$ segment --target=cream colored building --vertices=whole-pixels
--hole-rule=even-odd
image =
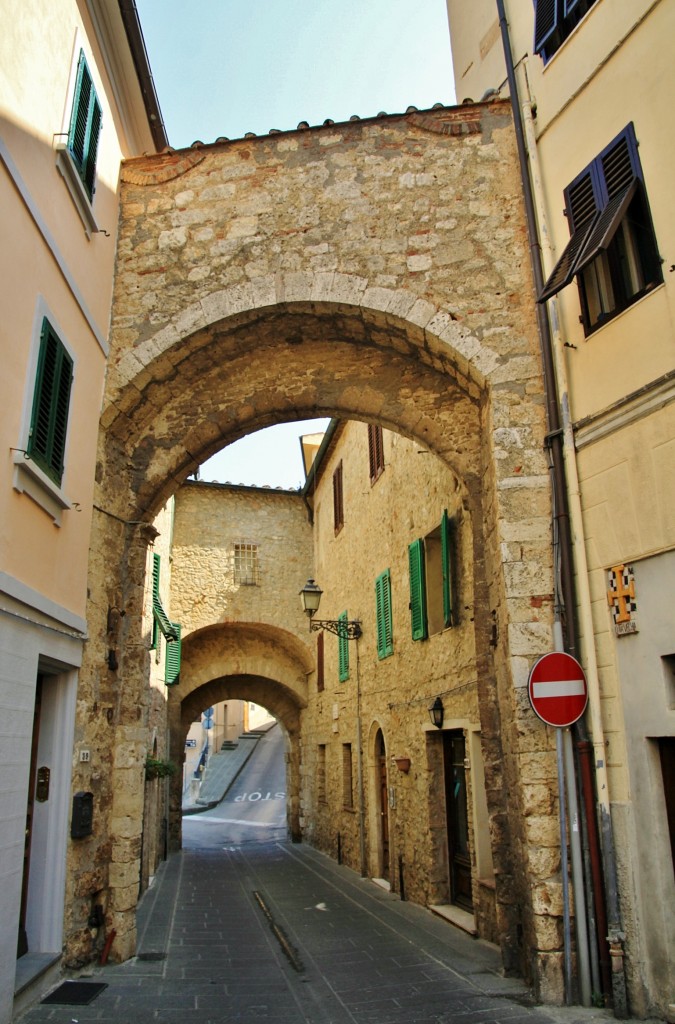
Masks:
[[[74,733],[78,672],[87,635],[85,619],[88,551],[94,487],[96,441],[107,355],[118,210],[119,165],[123,157],[162,148],[166,143],[135,14],[102,0],[28,0],[19,4],[5,0],[0,3],[0,203],[3,225],[0,259],[3,368],[0,384],[4,460],[0,490],[0,669],[3,783],[0,804],[2,883],[0,890],[0,1022],[10,1020],[15,990],[21,1006],[61,960],[67,848],[72,843],[86,844],[91,794],[98,782],[87,773],[90,751]],[[84,794],[74,815],[71,791]],[[70,826],[82,836],[70,840]]]
[[[609,836],[607,808],[611,809],[620,919],[614,921],[614,965],[620,963],[623,932],[629,1009],[635,1014],[675,1018],[675,615],[672,598],[675,573],[675,219],[672,200],[672,97],[675,84],[671,42],[675,39],[675,4],[670,0],[582,0],[532,4],[518,0],[504,0],[544,267],[539,300],[547,301],[562,412],[576,566],[580,656],[592,686],[596,679],[600,694],[589,726],[594,740],[601,831]],[[447,0],[458,101],[509,94],[498,6],[493,0]]]

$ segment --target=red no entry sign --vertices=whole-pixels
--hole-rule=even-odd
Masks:
[[[562,652],[554,652],[545,655],[538,660],[531,671],[528,684],[529,699],[535,712],[542,721],[552,726],[562,728],[574,724],[584,713],[588,698],[586,678],[582,667],[572,656]]]

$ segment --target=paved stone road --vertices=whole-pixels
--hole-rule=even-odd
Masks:
[[[22,1016],[21,1024],[66,1023],[92,1021],[141,1024],[152,1021],[209,1024],[248,1022],[275,1024],[494,1024],[589,1024],[613,1020],[609,1011],[531,1007],[521,982],[500,977],[498,952],[490,945],[474,940],[420,907],[404,901],[305,846],[275,843],[245,846],[235,850],[188,850],[171,858],[143,902],[139,915],[139,956],[125,964],[95,969],[91,979],[107,982],[108,987],[87,1007],[38,1005]]]

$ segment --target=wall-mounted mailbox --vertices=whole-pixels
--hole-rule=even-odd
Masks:
[[[82,838],[91,835],[93,831],[93,793],[80,791],[74,794],[71,823],[71,838]]]
[[[50,770],[48,767],[44,766],[37,769],[36,780],[35,799],[39,802],[45,802],[49,799]]]

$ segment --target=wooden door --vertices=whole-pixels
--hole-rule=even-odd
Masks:
[[[390,854],[389,847],[388,793],[386,751],[382,731],[378,730],[375,743],[376,763],[378,775],[379,801],[379,806],[381,826],[381,842],[382,858],[381,877],[389,880],[389,858]]]
[[[451,901],[468,910],[473,911],[470,851],[469,849],[465,759],[466,753],[464,733],[460,732],[443,732],[445,788]]]
[[[32,836],[37,766],[37,761],[43,677],[39,674],[37,678],[32,739],[26,819],[22,887],[19,926],[17,948],[17,958],[28,952],[28,942],[26,928],[26,921],[30,867],[31,840]]]

